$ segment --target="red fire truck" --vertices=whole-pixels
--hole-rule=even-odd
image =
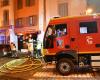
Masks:
[[[69,17],[59,18],[55,18],[51,20],[50,21],[47,27],[44,37],[44,42],[43,44],[45,57],[44,58],[46,62],[49,62],[56,61],[56,68],[59,73],[63,75],[67,75],[73,71],[76,66],[78,66],[80,68],[88,67],[89,68],[96,68],[100,67],[100,16],[99,14],[97,15],[91,15],[81,16]]]

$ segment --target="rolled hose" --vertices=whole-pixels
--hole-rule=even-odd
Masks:
[[[34,70],[41,67],[42,66],[42,62],[38,59],[36,59],[35,58],[34,63],[32,59],[29,60],[30,59],[26,59],[30,61],[32,62],[29,64],[18,66],[10,66],[6,64],[5,64],[1,67],[5,69],[5,70],[0,69],[0,72],[5,73],[9,73],[7,74],[12,73],[18,73],[27,71]],[[40,63],[35,63],[38,61]]]

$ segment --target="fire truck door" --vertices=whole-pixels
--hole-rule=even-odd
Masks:
[[[76,21],[70,21],[69,24],[69,36],[70,46],[70,50],[78,51],[78,33],[77,28]]]
[[[54,38],[53,34],[54,30],[54,25],[49,25],[47,28],[46,33],[44,37],[44,48],[47,49],[53,49],[54,47],[54,43],[53,45]]]
[[[69,35],[68,24],[65,23],[67,22],[58,24],[49,25],[46,31],[46,33],[44,39],[44,48],[48,50],[48,54],[49,53],[53,54],[54,52],[54,54],[62,50],[69,49],[70,48],[70,44]]]
[[[56,24],[55,27],[55,35],[56,35],[54,43],[54,47],[55,47],[57,52],[61,50],[69,49],[70,48],[70,44],[69,40],[68,36],[69,38],[68,30],[68,26],[67,28],[68,24],[64,23],[60,24],[62,23],[58,24]]]

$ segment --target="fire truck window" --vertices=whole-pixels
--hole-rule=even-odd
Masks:
[[[53,36],[55,29],[54,30],[54,25],[49,25],[47,31],[46,30],[45,43],[45,48],[53,48],[54,47],[53,42],[54,37]]]
[[[59,24],[55,25],[55,27],[56,37],[58,37],[65,36],[67,33],[67,24]]]
[[[80,32],[81,34],[88,33],[86,34],[93,33],[97,33],[97,22],[95,21],[91,22],[81,22],[80,25]]]
[[[47,37],[52,34],[52,28],[49,27],[47,31],[46,37]]]

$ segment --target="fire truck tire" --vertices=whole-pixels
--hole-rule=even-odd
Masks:
[[[74,65],[72,61],[72,60],[65,58],[60,59],[57,63],[56,66],[57,71],[62,75],[67,75],[73,72],[74,70]]]

